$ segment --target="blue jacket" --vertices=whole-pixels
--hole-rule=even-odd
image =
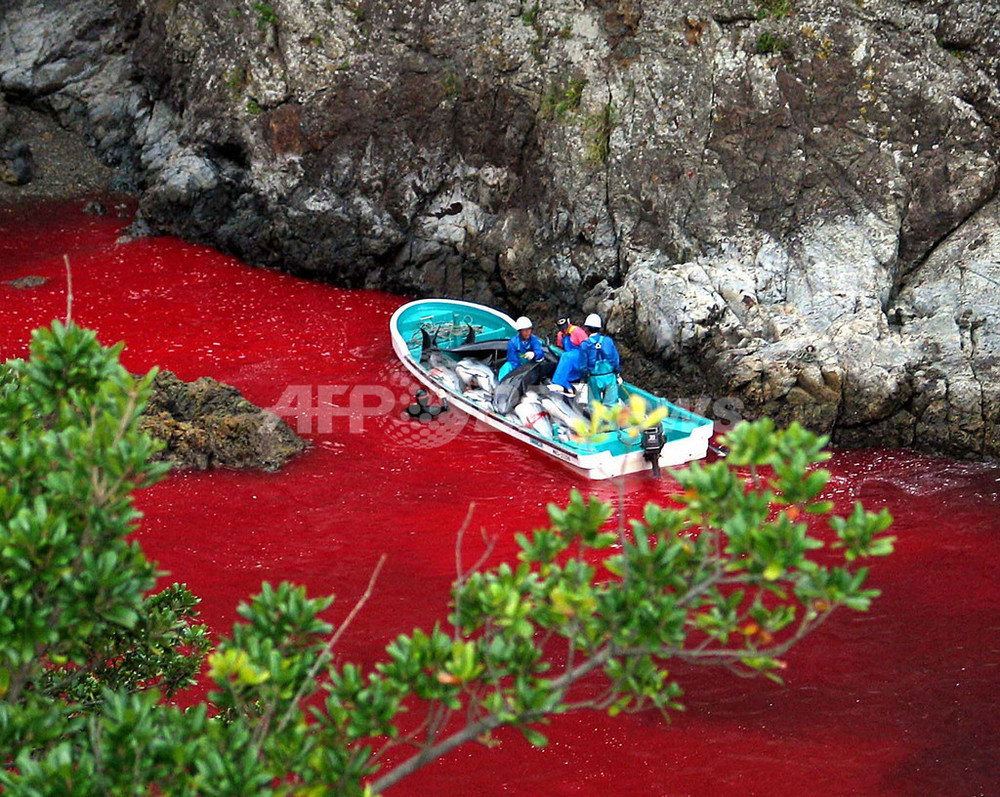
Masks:
[[[620,368],[620,357],[615,345],[613,339],[600,333],[594,333],[580,344],[580,349],[582,357],[581,368],[586,374],[618,373]]]
[[[539,338],[533,334],[525,341],[521,339],[520,333],[511,338],[508,344],[506,360],[514,369],[529,361],[521,358],[529,351],[534,352],[534,362],[540,362],[543,358],[544,354],[541,343]]]

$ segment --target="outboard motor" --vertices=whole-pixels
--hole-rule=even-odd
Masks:
[[[656,424],[655,426],[644,429],[642,433],[642,447],[644,459],[650,463],[652,467],[654,477],[659,478],[660,474],[659,460],[660,454],[666,442],[664,433],[661,424]]]

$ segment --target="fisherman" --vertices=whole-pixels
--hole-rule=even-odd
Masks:
[[[558,333],[557,344],[565,350],[560,357],[554,373],[551,379],[550,390],[569,397],[575,396],[575,390],[572,385],[582,378],[581,368],[583,361],[580,347],[589,335],[583,328],[572,324],[569,317],[562,317],[557,320]]]
[[[591,313],[583,323],[589,337],[580,344],[580,369],[588,377],[588,394],[591,401],[598,400],[607,406],[617,405],[619,398],[618,385],[622,382],[619,375],[620,357],[612,338],[601,333],[603,325],[599,314]]]
[[[561,348],[568,352],[579,347],[582,342],[587,338],[587,332],[581,327],[572,324],[569,317],[562,317],[557,320],[558,335],[557,336],[557,345]]]
[[[498,376],[498,381],[502,380],[514,369],[528,362],[542,362],[544,355],[541,343],[538,337],[533,334],[533,324],[529,318],[522,316],[516,319],[514,327],[517,332],[508,342],[506,361],[500,369]]]

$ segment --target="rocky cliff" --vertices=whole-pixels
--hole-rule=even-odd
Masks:
[[[683,384],[743,402],[745,414],[797,418],[845,443],[905,444],[944,453],[1000,455],[1000,327],[1000,212],[996,156],[1000,131],[1000,6],[956,0],[543,0],[427,0],[405,3],[382,0],[65,0],[6,0],[0,28],[0,86],[9,104],[41,107],[90,140],[125,186],[141,192],[141,215],[151,228],[210,243],[245,259],[351,285],[473,298],[547,318],[572,308],[601,311],[636,363],[653,363],[661,384]]]

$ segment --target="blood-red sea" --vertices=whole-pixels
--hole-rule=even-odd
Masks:
[[[276,474],[231,471],[177,472],[136,496],[145,518],[135,536],[163,570],[201,596],[203,617],[216,633],[231,627],[237,603],[258,590],[262,581],[304,583],[311,594],[336,594],[330,620],[340,622],[358,599],[381,556],[388,557],[372,596],[339,644],[339,657],[371,665],[394,635],[443,620],[456,564],[456,534],[469,517],[462,554],[468,564],[484,550],[480,529],[497,540],[489,564],[515,557],[514,533],[544,525],[548,502],[564,503],[573,487],[609,500],[618,497],[614,483],[589,483],[543,455],[491,430],[453,421],[433,436],[399,419],[413,389],[391,349],[387,320],[405,298],[373,291],[350,291],[248,266],[208,248],[165,237],[116,243],[126,221],[117,214],[90,216],[75,202],[0,209],[0,358],[25,356],[31,329],[66,315],[65,253],[71,259],[73,320],[96,331],[102,343],[126,342],[122,362],[136,373],[159,365],[188,380],[207,375],[225,381],[262,406],[324,401],[308,424],[311,448]],[[656,712],[612,718],[592,711],[558,717],[546,728],[548,747],[535,749],[514,732],[501,733],[499,748],[470,744],[408,778],[389,793],[400,795],[886,795],[1000,795],[1000,587],[997,576],[1000,553],[1000,468],[895,450],[871,449],[835,451],[829,493],[843,512],[859,499],[870,509],[888,508],[895,517],[896,553],[873,563],[869,583],[883,592],[868,613],[841,612],[789,654],[784,686],[706,669],[677,669],[688,709],[666,721]],[[636,476],[625,483],[625,511],[635,516],[648,501],[666,500],[674,489],[670,479]],[[43,277],[41,286],[16,288],[9,281],[26,276]]]

